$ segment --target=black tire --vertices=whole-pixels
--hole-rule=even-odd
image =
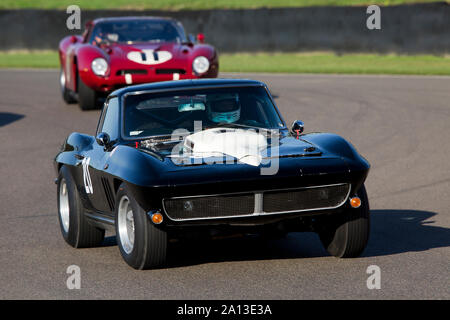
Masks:
[[[331,255],[342,258],[358,257],[364,250],[368,242],[370,231],[370,212],[368,198],[364,184],[357,193],[362,202],[360,207],[355,209],[348,206],[343,213],[336,213],[320,221],[319,232],[318,232],[322,243],[325,248]]]
[[[66,166],[62,166],[59,172],[57,187],[58,216],[61,232],[66,242],[74,248],[85,248],[99,246],[102,242],[106,231],[98,228],[88,223],[87,219],[84,214],[84,209],[74,181],[70,172]],[[65,192],[68,197],[68,219],[64,220],[63,216],[64,206],[64,199],[60,194],[60,193],[64,187],[64,183],[66,187]],[[68,225],[64,225],[64,221],[68,221]]]
[[[74,95],[72,91],[65,87],[65,75],[62,69],[60,71],[60,79],[59,77],[60,83],[60,88],[63,100],[68,104],[72,104],[77,102],[77,101],[74,97]]]
[[[97,95],[96,91],[95,91],[86,85],[84,83],[78,73],[77,77],[78,91],[78,99],[79,105],[82,110],[92,110],[97,108],[98,106],[97,99]]]
[[[119,188],[116,198],[115,221],[117,243],[121,254],[126,263],[135,269],[141,270],[162,267],[166,262],[168,238],[165,231],[155,226],[150,220],[146,213],[137,202],[125,184],[123,183]],[[119,229],[121,224],[119,221],[119,211],[123,205],[122,200],[131,206],[132,213],[134,224],[134,242],[131,246],[127,246],[127,237],[122,234]],[[124,211],[128,212],[130,207]]]

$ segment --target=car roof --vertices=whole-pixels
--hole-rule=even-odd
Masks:
[[[240,86],[244,87],[249,86],[265,86],[264,83],[256,80],[244,79],[227,79],[216,78],[212,79],[193,79],[185,80],[167,81],[128,86],[114,91],[109,96],[120,96],[129,92],[162,91],[175,91],[182,90],[186,88],[192,89],[194,87],[203,88],[208,87],[216,87],[214,88],[233,86]]]
[[[126,21],[135,20],[159,20],[174,21],[178,21],[170,17],[163,17],[157,16],[159,17],[153,16],[123,16],[121,17],[110,17],[98,18],[91,21],[95,24],[102,22]]]

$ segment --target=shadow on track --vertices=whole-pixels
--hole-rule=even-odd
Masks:
[[[290,233],[284,238],[277,240],[267,239],[261,236],[254,235],[220,239],[211,239],[185,240],[169,244],[167,268],[172,268],[209,263],[235,261],[312,258],[328,256],[328,254],[323,248],[317,235],[309,232]],[[437,214],[429,211],[406,210],[371,210],[371,234],[368,246],[361,257],[373,257],[419,251],[425,251],[433,248],[450,247],[450,229],[443,227],[428,225],[434,221],[425,221]],[[111,246],[116,245],[115,236],[106,237],[103,246]]]
[[[11,123],[19,120],[25,117],[24,115],[6,112],[0,112],[0,127],[7,125]]]
[[[429,219],[438,214],[433,212],[412,210],[371,210],[371,234],[368,246],[363,254],[363,257],[379,256],[397,254],[408,252],[413,252],[424,251],[435,248],[450,247],[450,229],[443,227],[430,225],[434,221]]]

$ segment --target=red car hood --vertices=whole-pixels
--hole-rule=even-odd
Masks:
[[[167,62],[176,62],[187,59],[188,55],[182,53],[184,45],[173,43],[142,43],[140,44],[113,44],[104,48],[107,54],[110,56],[111,60],[119,60],[123,63],[137,64],[141,66],[147,66],[160,65]]]

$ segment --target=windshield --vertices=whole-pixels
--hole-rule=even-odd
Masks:
[[[161,20],[141,19],[143,20],[135,20],[113,21],[100,22],[96,24],[92,33],[90,41],[92,43],[99,43],[103,42],[120,43],[151,42],[178,42],[178,43],[186,41],[184,31],[181,25],[171,21]]]
[[[237,88],[224,88],[189,90],[179,92],[127,95],[124,101],[124,118],[123,133],[125,138],[143,138],[162,135],[171,135],[175,129],[183,129],[192,132],[196,130],[223,126],[277,129],[285,127],[264,87],[239,87]]]

